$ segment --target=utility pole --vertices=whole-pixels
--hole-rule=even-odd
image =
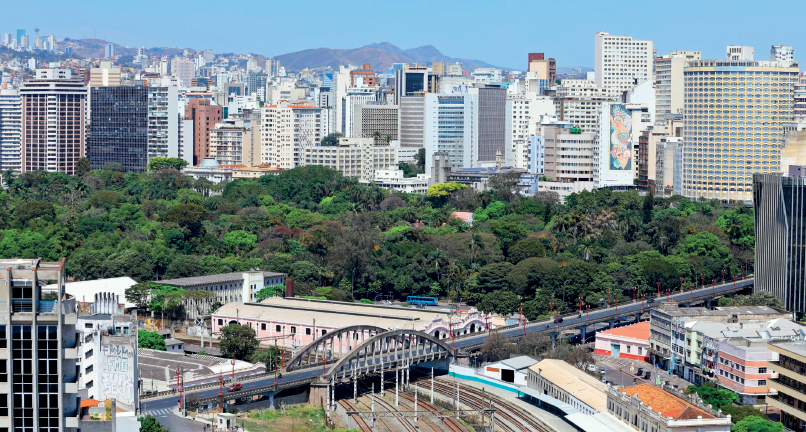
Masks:
[[[417,387],[415,387],[414,404],[414,421],[415,425],[417,421],[417,414],[418,396]]]
[[[383,361],[383,355],[381,355],[381,379],[380,383],[381,387],[380,393],[382,397],[384,397],[385,377],[385,373]]]
[[[371,412],[375,413],[374,394],[374,382],[372,383],[371,392]],[[373,429],[375,426],[375,418],[373,415],[373,425],[372,423]]]
[[[354,403],[357,403],[357,379],[356,368],[354,365],[353,372],[354,392]]]
[[[399,366],[395,371],[395,406],[399,406]]]
[[[430,401],[432,405],[434,402],[434,369],[432,366],[431,371],[431,394]]]

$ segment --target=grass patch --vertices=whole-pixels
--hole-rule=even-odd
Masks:
[[[238,425],[243,425],[248,431],[266,431],[287,432],[291,431],[298,432],[332,432],[327,427],[325,423],[326,415],[321,406],[301,404],[288,407],[283,410],[279,409],[271,410],[255,410],[247,412],[246,416],[238,421]],[[347,432],[347,430],[341,429],[336,429],[335,432]]]

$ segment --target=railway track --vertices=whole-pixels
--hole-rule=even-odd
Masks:
[[[375,397],[375,403],[386,409],[386,410],[391,412],[400,411],[398,408],[381,397]],[[411,421],[405,418],[397,418],[399,422],[407,432],[417,432],[418,430]]]
[[[443,425],[447,428],[449,432],[469,432],[469,430],[461,423],[453,417],[444,418]],[[418,410],[433,411],[440,411],[443,409],[424,401],[418,397],[417,406],[418,404]],[[400,395],[401,399],[408,403],[412,408],[414,405],[414,396],[409,393],[401,393]]]
[[[362,432],[373,432],[372,427],[368,424],[364,418],[359,415],[353,414],[351,417],[356,423],[361,431]],[[346,411],[359,411],[358,407],[350,401],[346,399],[336,401]]]

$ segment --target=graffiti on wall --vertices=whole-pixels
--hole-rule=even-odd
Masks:
[[[609,170],[623,171],[632,169],[632,118],[630,113],[623,104],[610,104],[610,157]]]
[[[114,398],[118,401],[131,405],[134,403],[136,389],[135,378],[135,354],[133,345],[116,343],[114,344],[105,344],[101,346],[102,360],[101,382],[104,398]]]

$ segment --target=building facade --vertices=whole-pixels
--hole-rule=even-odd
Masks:
[[[675,51],[654,60],[655,73],[656,121],[659,122],[667,115],[672,114],[682,114],[684,106],[684,69],[688,61],[701,59],[701,53],[697,51]]]
[[[507,93],[506,88],[494,85],[487,85],[470,90],[476,90],[478,95],[478,103],[476,124],[478,137],[477,142],[478,152],[471,156],[472,163],[495,162],[497,153],[503,155],[507,151],[505,145],[507,140],[506,133],[506,107]]]
[[[25,82],[19,90],[22,97],[21,160],[21,171],[25,172],[42,170],[54,172],[62,172],[72,176],[75,172],[75,165],[80,158],[85,156],[86,133],[87,88],[81,79],[72,79],[71,72],[66,69],[37,69],[36,77]]]
[[[320,165],[339,171],[346,177],[355,177],[364,182],[371,182],[375,177],[375,171],[397,166],[397,147],[386,145],[374,145],[374,138],[341,138],[337,146],[308,146],[302,148],[302,165]]]
[[[214,129],[210,129],[210,157],[214,158],[221,165],[243,165],[250,167],[260,164],[260,145],[259,130],[255,130],[249,120],[225,120],[221,123],[217,123]]]
[[[111,62],[103,62],[103,60],[97,68],[94,67],[90,69],[90,76],[89,87],[101,87],[120,86],[121,82],[121,69],[113,67]]]
[[[193,128],[191,136],[193,137],[193,161],[192,165],[196,166],[205,158],[209,156],[210,146],[210,130],[214,129],[215,125],[221,122],[223,113],[221,106],[213,105],[209,99],[203,98],[191,98],[185,108],[185,119],[192,121]]]
[[[643,432],[684,432],[694,430],[702,432],[729,432],[732,425],[730,416],[715,412],[704,406],[696,395],[689,396],[689,400],[685,400],[651,384],[640,384],[618,389],[612,386],[607,387],[607,410],[623,422],[629,424]]]
[[[396,105],[380,105],[358,104],[353,107],[355,112],[354,119],[354,136],[361,138],[375,138],[375,144],[389,144],[389,141],[398,140],[398,131],[399,107]]]
[[[478,147],[478,124],[476,120],[478,108],[478,96],[470,93],[454,93],[450,94],[426,94],[425,99],[424,129],[425,147],[425,172],[431,172],[431,155],[437,152],[444,152],[447,156],[451,167],[472,167],[477,157]]]
[[[806,432],[806,411],[803,407],[806,403],[806,397],[802,391],[806,386],[806,342],[772,342],[767,345],[768,349],[778,355],[777,359],[768,361],[767,366],[771,372],[777,374],[777,378],[771,378],[768,382],[770,389],[775,391],[775,395],[766,396],[766,402],[770,407],[779,409],[781,414],[780,421],[786,429],[798,432]]]
[[[615,36],[605,32],[597,32],[595,36],[595,82],[597,87],[605,90],[609,98],[618,100],[622,95],[636,85],[653,78],[653,42],[649,40],[636,40],[629,36]]]
[[[684,155],[683,195],[692,199],[714,199],[750,202],[752,198],[752,174],[778,172],[780,160],[780,148],[784,140],[783,124],[793,122],[793,91],[799,70],[797,63],[744,61],[699,60],[690,62],[685,70]]]
[[[400,98],[399,109],[399,131],[398,135],[401,147],[406,148],[425,148],[425,96],[406,96]]]
[[[0,174],[9,170],[19,174],[21,170],[21,140],[22,118],[22,101],[18,89],[7,89],[5,88],[0,91]]]
[[[121,163],[125,172],[146,172],[148,161],[148,87],[136,86],[118,86],[116,87],[96,87],[91,90],[90,107],[93,113],[93,120],[90,125],[87,143],[87,156],[90,161],[91,169],[103,169],[107,163]]]
[[[307,105],[294,105],[281,100],[278,104],[263,107],[261,115],[261,162],[284,169],[291,169],[302,164],[302,148],[319,145],[323,137],[321,133],[321,109]]]
[[[60,262],[44,262],[38,259],[0,260],[0,277],[5,281],[0,288],[0,295],[5,298],[4,305],[0,311],[0,346],[4,347],[0,365],[2,372],[0,378],[4,383],[0,392],[0,420],[8,430],[27,432],[73,432],[78,430],[80,415],[77,360],[79,351],[76,328],[77,317],[75,300],[71,295],[63,294],[65,277],[64,260]],[[53,289],[44,287],[50,281],[56,282],[57,287]]]

